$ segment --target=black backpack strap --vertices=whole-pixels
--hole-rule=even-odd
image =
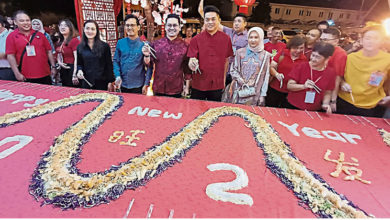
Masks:
[[[36,35],[38,31],[35,31],[32,36],[28,44],[26,44],[26,46],[23,51],[21,55],[21,56],[18,68],[19,70],[20,73],[22,69],[22,67],[23,59],[26,52],[26,49],[27,45],[31,44]]]

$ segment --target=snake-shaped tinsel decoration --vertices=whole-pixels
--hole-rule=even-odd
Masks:
[[[102,102],[93,110],[86,114],[82,119],[71,126],[55,139],[53,144],[47,152],[43,154],[33,175],[29,190],[36,199],[43,198],[43,204],[53,204],[65,210],[70,208],[83,207],[92,207],[116,199],[127,189],[134,189],[143,185],[183,159],[187,151],[194,147],[201,141],[203,136],[221,117],[228,116],[240,117],[247,123],[252,132],[258,146],[263,151],[267,167],[275,174],[288,189],[292,190],[303,206],[312,210],[313,213],[319,217],[334,217],[351,218],[371,217],[367,213],[357,207],[344,196],[339,194],[332,188],[317,174],[308,169],[304,165],[293,153],[288,145],[281,140],[277,133],[262,117],[242,108],[229,106],[212,108],[197,117],[179,131],[172,134],[163,142],[152,147],[143,153],[107,170],[94,173],[81,173],[75,166],[80,160],[80,154],[83,146],[104,121],[122,106],[123,100],[121,96],[105,93],[87,93],[56,101],[47,104],[16,112],[10,113],[0,117],[0,128],[5,127],[47,114],[55,112],[68,107],[87,102]]]

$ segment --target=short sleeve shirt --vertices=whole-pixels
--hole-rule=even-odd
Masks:
[[[275,44],[271,43],[273,42],[269,42],[264,45],[264,49],[270,53],[271,53],[272,58],[273,57],[277,55],[276,54],[282,51],[286,48],[286,44],[282,42],[278,42]]]
[[[289,49],[284,49],[284,50],[278,53],[273,59],[277,64],[278,62],[277,72],[283,74],[284,76],[282,88],[280,88],[280,83],[277,79],[273,79],[270,85],[272,88],[276,90],[281,92],[288,93],[287,86],[287,85],[289,78],[290,80],[289,75],[294,66],[299,64],[299,63],[307,61],[307,60],[303,53],[296,60],[292,60]]]
[[[80,43],[80,42],[77,38],[73,38],[68,44],[63,43],[62,45],[57,48],[57,53],[62,53],[63,58],[63,62],[69,64],[73,64],[75,59],[74,56],[74,51],[77,51],[77,47]]]
[[[303,84],[309,79],[315,82],[317,86],[322,90],[319,94],[315,90],[307,89],[302,90],[293,92],[294,91],[290,91],[287,97],[289,103],[298,108],[304,110],[317,111],[321,109],[322,102],[324,95],[326,91],[333,90],[335,86],[336,73],[331,67],[327,67],[326,69],[322,71],[312,70],[312,76],[311,73],[311,68],[308,62],[302,62],[294,67],[290,73],[290,79],[294,80],[299,84]],[[315,92],[315,98],[313,104],[305,103],[306,92],[309,91]]]
[[[224,83],[225,77],[225,67],[226,59],[233,55],[232,43],[228,35],[218,30],[214,35],[210,35],[207,31],[204,31],[192,38],[187,55],[190,58],[197,58],[199,62],[200,69],[202,73],[197,72],[192,75],[192,88],[202,91],[206,91],[219,90],[225,87]]]
[[[347,53],[341,47],[337,46],[336,46],[333,54],[329,60],[328,63],[329,66],[333,68],[336,72],[337,76],[343,77],[344,75],[346,65],[347,57]]]
[[[49,42],[43,33],[38,32],[30,45],[34,46],[36,55],[34,56],[27,56],[27,52],[24,55],[21,73],[28,79],[41,78],[47,76],[51,74],[50,67],[48,61],[47,51],[51,51],[52,49]],[[28,36],[21,34],[18,29],[9,34],[7,38],[6,45],[6,53],[7,55],[11,54],[15,55],[16,59],[18,65],[20,65],[20,59],[22,54],[32,35],[36,31],[31,30]]]

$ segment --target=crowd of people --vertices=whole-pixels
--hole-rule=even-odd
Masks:
[[[14,14],[13,21],[0,16],[0,79],[23,81],[45,84],[51,84],[58,75],[63,86],[141,94],[146,95],[154,75],[153,86],[154,95],[179,98],[184,97],[203,100],[220,101],[237,104],[277,107],[334,113],[358,115],[374,117],[383,117],[387,106],[390,102],[390,86],[388,77],[390,73],[390,54],[383,50],[385,35],[381,26],[369,26],[361,34],[361,39],[341,46],[342,35],[339,29],[332,27],[326,22],[320,22],[317,27],[308,31],[306,35],[301,32],[284,44],[281,39],[282,31],[279,27],[268,27],[266,35],[261,27],[254,27],[247,30],[247,17],[240,13],[235,16],[232,29],[222,25],[218,7],[201,5],[198,9],[204,20],[203,30],[194,37],[189,29],[186,38],[180,37],[182,22],[180,16],[173,14],[168,15],[165,22],[166,36],[153,42],[144,41],[139,37],[140,23],[137,17],[131,14],[126,16],[123,22],[125,36],[118,41],[115,52],[112,57],[110,46],[100,39],[99,27],[95,20],[85,20],[81,36],[77,36],[77,31],[69,19],[61,20],[58,25],[58,40],[52,41],[52,37],[46,32],[41,21],[37,19],[31,20],[26,12],[18,11]]]

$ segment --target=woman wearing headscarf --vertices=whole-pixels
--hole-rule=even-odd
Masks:
[[[38,19],[33,19],[32,22],[32,29],[36,31],[38,31],[45,35],[45,36],[48,40],[52,49],[53,55],[55,52],[55,48],[52,41],[50,36],[49,34],[45,32],[42,21]]]
[[[231,84],[226,87],[224,94],[223,101],[237,104],[254,105],[260,106],[264,105],[266,93],[267,93],[269,78],[271,54],[264,50],[263,37],[264,39],[264,33],[262,29],[258,27],[254,27],[249,30],[248,35],[248,46],[240,49],[236,51],[235,58],[230,70],[233,80]]]

